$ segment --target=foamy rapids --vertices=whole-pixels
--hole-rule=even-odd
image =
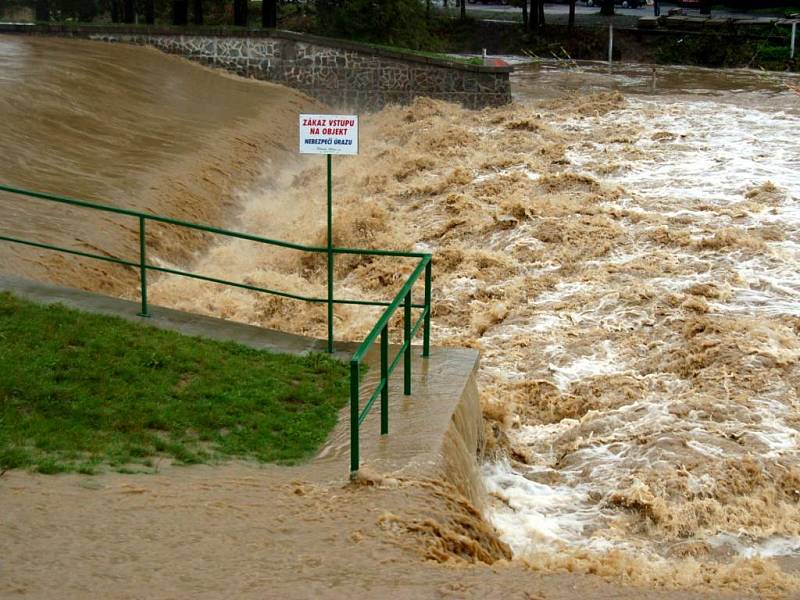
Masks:
[[[800,407],[798,403],[800,210],[799,113],[779,113],[707,100],[636,99],[608,93],[566,101],[532,103],[476,112],[422,98],[410,107],[391,107],[367,119],[359,158],[336,161],[336,243],[350,246],[424,248],[434,251],[434,340],[438,345],[473,346],[483,353],[479,377],[487,432],[484,474],[492,500],[490,517],[506,542],[534,568],[578,569],[645,582],[730,584],[760,577],[783,589],[798,589],[797,582],[760,557],[800,553]],[[308,159],[288,178],[249,196],[238,225],[255,232],[305,241],[323,239],[324,178],[320,162]],[[324,335],[324,308],[163,278],[154,288],[155,301],[310,335]],[[248,282],[293,290],[324,289],[324,263],[288,251],[276,253],[242,241],[216,246],[194,267],[210,276],[240,274]],[[337,295],[386,298],[402,282],[396,262],[348,257],[337,264]],[[337,334],[360,340],[376,316],[360,308],[337,308]]]

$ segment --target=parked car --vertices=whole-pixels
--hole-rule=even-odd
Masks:
[[[623,8],[639,8],[639,7],[647,4],[646,0],[614,0],[615,4]],[[586,5],[590,7],[600,3],[600,0],[586,0]]]

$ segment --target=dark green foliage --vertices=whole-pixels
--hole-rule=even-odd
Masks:
[[[326,438],[348,396],[347,366],[324,355],[297,357],[261,352],[238,345],[182,336],[175,333],[149,328],[115,318],[87,314],[57,306],[43,307],[0,293],[0,468],[29,468],[48,473],[64,471],[94,472],[99,466],[152,465],[151,457],[161,455],[183,463],[206,462],[230,455],[267,461],[291,462],[310,456]]]
[[[431,48],[433,41],[426,16],[425,4],[419,0],[317,0],[318,22],[320,34],[347,38],[360,41],[386,44],[414,49]]]
[[[51,14],[51,18],[57,21],[65,21],[70,20],[74,21],[87,22],[92,20],[99,13],[99,6],[97,0],[50,0]]]
[[[721,35],[704,34],[702,35],[688,35],[682,38],[668,40],[661,44],[656,54],[659,63],[690,64],[712,67],[748,67],[783,70],[789,65],[789,45],[773,45],[769,42]]]

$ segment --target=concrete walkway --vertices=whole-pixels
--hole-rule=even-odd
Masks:
[[[421,348],[414,347],[412,366],[412,396],[404,396],[402,388],[402,366],[398,366],[390,380],[390,434],[380,436],[380,410],[377,401],[362,425],[360,435],[362,465],[383,473],[391,472],[418,477],[442,477],[450,479],[442,470],[454,467],[446,464],[444,445],[460,404],[465,403],[470,422],[458,423],[467,436],[468,451],[474,458],[482,426],[474,378],[479,356],[477,351],[468,349],[434,348],[428,360],[420,357]],[[119,317],[141,325],[175,331],[186,335],[239,343],[260,350],[293,354],[325,351],[325,341],[151,305],[149,318],[138,316],[140,305],[136,302],[4,275],[0,279],[0,290],[43,304],[59,303],[68,307],[93,313]],[[346,478],[349,472],[350,417],[348,404],[340,413],[337,425],[314,462],[321,478]],[[378,350],[375,346],[364,359],[369,369],[361,384],[362,407],[376,386],[380,375]],[[469,473],[462,473],[455,482],[467,496],[478,502]],[[358,345],[353,343],[336,343],[336,358],[347,361]],[[393,346],[390,356],[398,351]]]

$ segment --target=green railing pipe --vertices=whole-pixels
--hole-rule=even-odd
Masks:
[[[85,201],[69,197],[39,192],[0,184],[0,192],[6,192],[59,203],[139,218],[143,218],[156,222],[189,228],[210,233],[272,245],[295,250],[317,253],[328,253],[327,247],[309,246],[215,227],[118,207]],[[333,247],[333,254],[369,255],[408,258],[423,258],[431,255],[426,253],[385,250],[373,250]]]
[[[333,304],[378,306],[386,308],[378,321],[354,353],[350,362],[351,473],[357,471],[359,466],[359,428],[379,395],[381,399],[381,434],[388,434],[388,400],[389,378],[400,360],[404,359],[404,394],[411,394],[411,342],[421,326],[423,327],[423,358],[430,355],[430,334],[432,273],[431,255],[427,253],[343,248],[309,246],[219,228],[102,204],[0,184],[0,191],[68,205],[138,218],[139,229],[139,257],[137,262],[1,235],[1,240],[103,261],[136,269],[140,274],[141,316],[149,316],[147,281],[147,271],[151,270],[312,303],[328,303],[329,315]],[[330,276],[327,298],[319,298],[286,292],[155,265],[147,264],[146,220],[301,251],[328,254],[328,269],[332,268],[333,254],[418,258],[419,263],[392,301],[333,299]],[[361,361],[380,333],[381,381],[371,395],[363,410],[359,410],[359,374]],[[388,323],[402,302],[403,306],[403,342],[398,353],[389,365],[388,357]],[[424,270],[424,304],[414,304],[412,300],[412,288]],[[411,325],[411,308],[422,309],[422,314],[415,324]],[[332,337],[329,330],[329,351]]]
[[[141,300],[141,311],[138,316],[149,317],[148,311],[147,294],[147,274],[146,251],[146,236],[145,225],[146,219],[143,217],[139,217],[139,230],[140,252],[140,280],[141,290],[140,294]]]
[[[405,294],[404,305],[404,395],[411,395],[411,292],[410,290]]]
[[[383,326],[387,324],[389,320],[405,297],[431,258],[430,254],[425,256],[420,262],[404,284],[386,310],[356,351],[351,360],[361,361],[371,345],[374,343]]]
[[[432,261],[429,261],[426,266],[425,274],[424,303],[426,310],[424,317],[423,349],[422,356],[424,357],[428,357],[430,353],[430,349],[431,307],[432,272]]]
[[[388,330],[388,325],[385,325],[381,331],[380,348],[381,389],[381,434],[384,435],[388,434],[388,417],[389,409],[388,402],[389,398],[388,391],[388,381],[389,377],[388,362],[388,343],[389,339]]]
[[[350,467],[351,475],[358,470],[360,461],[359,452],[359,412],[358,408],[359,402],[359,363],[355,361],[351,361],[350,366],[350,421],[351,425],[350,430]]]

